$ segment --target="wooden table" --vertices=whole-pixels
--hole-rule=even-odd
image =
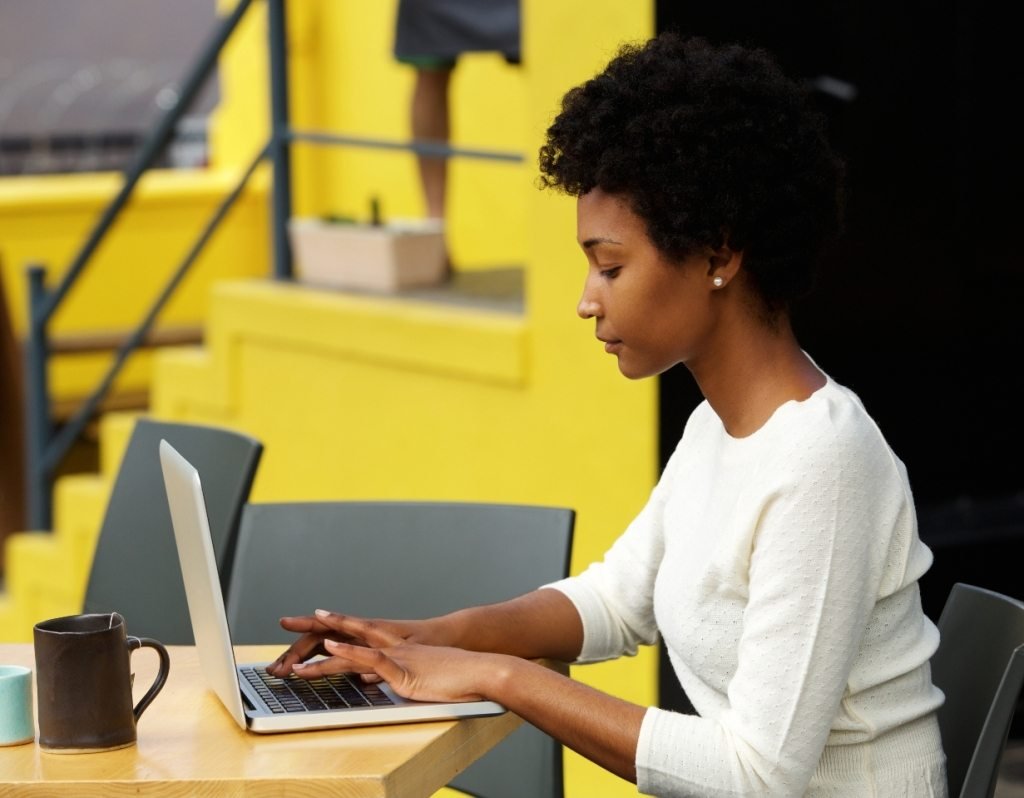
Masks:
[[[0,794],[6,798],[18,796],[72,796],[82,798],[134,795],[171,796],[304,796],[358,798],[365,796],[410,798],[431,795],[522,723],[513,713],[462,720],[257,736],[239,729],[214,694],[205,688],[194,647],[169,646],[171,669],[167,684],[139,720],[137,745],[115,751],[79,755],[45,753],[36,743],[0,748]],[[144,649],[133,655],[137,700],[152,681],[157,665],[156,654]],[[35,667],[32,644],[0,644],[0,663]],[[268,661],[280,654],[281,646],[240,646],[235,649],[239,661]]]

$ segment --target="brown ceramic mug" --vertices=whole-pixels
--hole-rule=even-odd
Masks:
[[[34,628],[34,644],[36,668],[37,715],[40,747],[54,753],[77,753],[107,750],[129,746],[137,741],[136,725],[141,715],[165,684],[170,664],[169,656],[164,646],[156,640],[127,636],[124,618],[118,613],[69,615],[37,623]],[[143,646],[155,649],[160,659],[159,672],[153,684],[139,702],[133,707],[130,659],[132,652]]]

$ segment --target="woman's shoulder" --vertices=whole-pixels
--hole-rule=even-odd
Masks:
[[[790,425],[809,426],[812,430],[825,431],[839,438],[852,438],[856,439],[881,437],[880,429],[865,407],[859,396],[851,389],[827,377],[825,384],[804,401],[792,403],[796,411],[789,420]]]
[[[824,385],[804,400],[791,400],[780,406],[762,428],[746,438],[731,438],[726,432],[719,417],[705,399],[691,413],[671,459],[711,451],[731,462],[750,462],[782,464],[790,460],[802,461],[807,468],[827,467],[838,459],[846,461],[864,461],[878,465],[888,462],[897,463],[902,467],[877,424],[853,390],[827,377]]]
[[[812,438],[823,437],[836,441],[884,440],[878,426],[865,408],[859,397],[850,389],[827,377],[825,384],[805,399],[788,401],[779,406],[761,428],[746,438],[733,439],[728,436],[720,419],[708,402],[704,400],[693,410],[687,421],[680,442],[680,447],[701,438],[725,437],[738,448],[776,448],[788,441],[799,448]]]
[[[846,462],[861,461],[881,466],[889,462],[902,470],[902,465],[889,445],[883,433],[858,396],[853,390],[828,378],[826,384],[804,401],[787,403],[776,415],[770,437],[765,443],[775,451],[801,453],[803,459],[831,461],[841,458]]]

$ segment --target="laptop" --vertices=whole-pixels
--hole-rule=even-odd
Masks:
[[[207,684],[241,728],[258,733],[267,733],[442,720],[505,713],[503,706],[491,701],[444,703],[410,701],[396,694],[385,684],[365,685],[357,675],[340,675],[309,681],[295,676],[279,680],[266,674],[265,663],[238,664],[235,659],[212,543],[199,472],[165,440],[160,440],[159,453],[198,657]]]

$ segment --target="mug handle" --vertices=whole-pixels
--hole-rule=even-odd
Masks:
[[[160,659],[159,671],[153,684],[134,708],[133,712],[136,723],[144,711],[164,686],[169,672],[170,664],[169,654],[163,644],[151,638],[128,636],[126,641],[130,655],[133,651],[143,647],[149,647],[155,649]]]

